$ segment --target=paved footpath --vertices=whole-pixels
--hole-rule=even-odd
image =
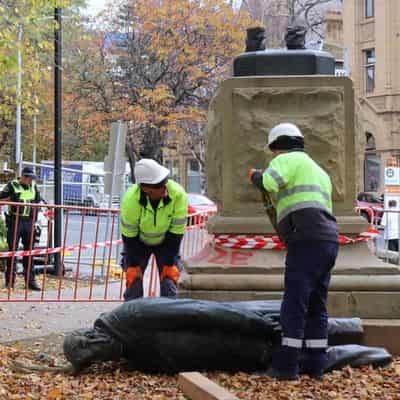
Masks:
[[[103,312],[111,311],[121,303],[119,302],[25,302],[0,302],[0,343],[46,336],[50,334],[55,334],[67,332],[81,328],[91,328],[95,319]],[[110,294],[119,292],[120,284],[110,285]],[[66,289],[65,292],[66,297],[74,297]],[[104,286],[98,288],[99,292],[104,291]],[[35,294],[30,292],[30,297],[34,298]],[[56,298],[56,291],[52,297]],[[39,297],[40,293],[36,295]]]

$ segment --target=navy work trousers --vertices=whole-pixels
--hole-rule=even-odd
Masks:
[[[11,218],[8,222],[7,229],[7,241],[9,250],[14,251],[18,249],[19,242],[22,241],[24,251],[25,250],[29,250],[30,247],[33,225],[31,218],[23,218],[19,217],[18,226],[15,233],[15,220]],[[5,275],[6,285],[14,286],[16,273],[15,258],[14,259],[14,265],[12,262],[12,257],[7,258],[7,265]],[[26,281],[30,282],[34,281],[34,271],[33,256],[32,258],[30,268],[29,267],[29,257],[23,257],[23,268]],[[34,243],[32,239],[32,248]],[[15,243],[13,242],[15,237]]]
[[[299,241],[288,244],[288,251],[286,259],[285,282],[285,287],[280,316],[282,328],[282,340],[281,353],[274,363],[276,368],[291,374],[298,374],[299,364],[299,356],[301,349],[305,347],[305,368],[317,374],[323,372],[326,356],[328,316],[326,304],[331,274],[338,252],[338,243],[326,241]]]
[[[163,244],[156,246],[149,246],[142,243],[140,250],[135,253],[134,257],[131,256],[130,265],[138,265],[142,270],[143,275],[149,263],[150,256],[154,254],[158,268],[159,273],[161,276],[162,268],[166,265],[170,265],[171,259],[169,252],[168,253]],[[162,296],[174,298],[177,296],[177,287],[174,281],[166,276],[160,283],[160,295]],[[143,297],[143,281],[139,279],[135,281],[132,287],[126,289],[124,293],[124,299],[127,301],[137,298]],[[182,270],[182,263],[178,253],[174,258],[174,264],[179,268],[177,269]],[[124,270],[128,267],[126,257],[127,253],[124,249],[123,266]]]

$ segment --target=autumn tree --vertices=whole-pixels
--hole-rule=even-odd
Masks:
[[[125,0],[109,20],[114,32],[122,32],[125,38],[110,51],[115,60],[115,70],[118,83],[116,97],[127,106],[121,113],[129,123],[129,132],[130,140],[137,157],[151,157],[160,159],[166,133],[173,132],[178,135],[184,135],[188,127],[197,129],[190,131],[202,135],[209,100],[221,81],[229,76],[233,58],[243,51],[245,30],[252,24],[247,15],[235,12],[225,1],[217,0]]]
[[[48,94],[49,88],[48,83],[52,74],[53,66],[53,41],[55,24],[53,20],[54,6],[70,7],[72,12],[76,12],[78,7],[85,3],[81,0],[0,0],[0,153],[3,159],[14,161],[13,150],[15,139],[15,111],[17,103],[21,104],[22,112],[22,131],[24,135],[24,151],[27,150],[27,138],[32,134],[32,117],[42,109],[46,110],[51,107]],[[20,97],[17,97],[17,74],[22,75],[22,88]],[[18,49],[20,51],[22,60],[22,68],[20,71],[17,60]]]
[[[0,147],[6,155],[10,155],[14,143],[15,121],[15,113],[16,105],[19,101],[28,114],[34,109],[36,100],[33,95],[33,89],[40,79],[39,57],[37,52],[39,47],[46,48],[47,44],[42,27],[38,29],[34,26],[39,14],[40,7],[46,8],[45,1],[23,0],[2,0],[0,4],[0,124]],[[16,87],[17,86],[18,62],[17,57],[19,49],[24,63],[22,72],[24,81],[24,89],[18,99]]]
[[[65,61],[64,108],[64,156],[69,159],[102,160],[107,151],[108,137],[111,122],[121,118],[125,107],[118,97],[118,92],[116,88],[117,82],[112,58],[107,54],[109,45],[109,35],[99,30],[95,30],[88,26],[82,25],[76,27],[69,32],[68,41],[65,46],[65,52],[68,56]]]
[[[239,15],[223,1],[154,1],[150,6],[148,1],[123,0],[119,7],[112,9],[94,26],[84,24],[71,29],[64,41],[65,62],[64,67],[64,130],[63,135],[64,157],[72,159],[78,156],[85,159],[102,160],[106,152],[110,123],[120,119],[128,122],[130,151],[135,158],[145,157],[162,158],[162,148],[169,145],[168,137],[180,135],[181,140],[200,162],[204,164],[204,127],[208,103],[222,79],[229,76],[233,57],[243,51],[245,29],[252,23],[245,14]]]

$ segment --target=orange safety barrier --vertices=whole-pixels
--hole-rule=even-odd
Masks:
[[[120,266],[121,239],[119,229],[119,209],[41,204],[27,204],[7,202],[0,202],[1,209],[14,207],[15,213],[13,217],[12,231],[8,232],[9,244],[8,249],[3,248],[0,254],[0,302],[73,302],[80,301],[94,302],[113,301],[118,302],[122,301],[125,288],[125,275]],[[194,213],[189,216],[187,230],[182,242],[181,251],[182,258],[186,259],[200,252],[210,239],[205,226],[210,214],[204,213]],[[148,269],[147,296],[154,296],[158,294],[157,286],[159,282],[158,270],[154,256],[152,257]],[[18,230],[24,209],[29,208],[31,217],[23,222],[29,225],[29,241],[25,234],[23,249]],[[62,228],[61,243],[54,247],[54,216],[57,212],[61,214]],[[40,287],[40,291],[32,291],[25,283],[22,261],[25,260],[25,274],[28,278],[33,269],[36,282]],[[14,287],[10,287],[11,281],[5,282],[5,271],[9,263],[9,275],[16,275]],[[58,257],[59,267],[54,266]]]

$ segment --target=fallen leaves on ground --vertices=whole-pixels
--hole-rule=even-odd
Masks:
[[[291,382],[279,382],[264,376],[259,376],[240,373],[234,375],[222,373],[208,373],[208,377],[236,395],[239,399],[260,400],[400,400],[400,358],[396,358],[388,367],[375,369],[370,366],[359,368],[347,367],[339,371],[334,371],[325,375],[322,381],[315,381],[303,375],[299,381]]]
[[[44,280],[43,275],[39,275],[35,278],[40,287],[43,287],[43,282],[44,284],[45,292],[48,292],[52,290],[57,290],[74,289],[76,284],[79,288],[91,286],[91,281],[90,277],[81,278],[77,280],[75,278],[72,274],[66,274],[62,279],[60,288],[60,282],[59,278],[51,275],[46,275]],[[25,282],[23,276],[18,275],[15,282],[14,289],[10,291],[11,297],[15,297],[12,295],[20,295],[25,293]],[[5,287],[5,284],[3,276],[0,276],[0,298],[8,297],[9,290]],[[95,284],[104,283],[104,280],[99,280],[101,279],[97,278],[92,282]],[[28,290],[29,293],[32,292]]]
[[[51,373],[47,372],[24,374],[12,371],[12,361],[16,360],[30,364],[51,366],[65,364],[65,360],[60,352],[44,356],[38,346],[30,344],[28,348],[21,344],[4,346],[0,345],[0,399],[15,400],[27,399],[32,400],[148,400],[187,399],[179,389],[177,384],[178,376],[156,375],[148,375],[130,370],[122,363],[103,363],[92,367],[87,372],[77,376],[61,373]],[[278,382],[266,377],[242,373],[231,374],[225,373],[207,373],[208,377],[236,395],[239,399],[258,400],[400,400],[400,358],[396,358],[389,367],[375,369],[371,367],[355,368],[346,367],[342,370],[326,374],[322,381],[315,381],[303,376],[298,382]]]
[[[185,400],[184,394],[177,387],[177,376],[155,375],[148,375],[125,369],[123,364],[105,363],[92,367],[87,373],[77,376],[61,373],[51,373],[47,372],[26,374],[13,371],[11,361],[16,360],[30,364],[52,366],[62,364],[66,362],[64,358],[52,356],[52,360],[47,359],[42,361],[33,349],[26,349],[20,344],[10,346],[0,346],[0,400],[9,400],[107,400],[166,400],[170,399]]]

